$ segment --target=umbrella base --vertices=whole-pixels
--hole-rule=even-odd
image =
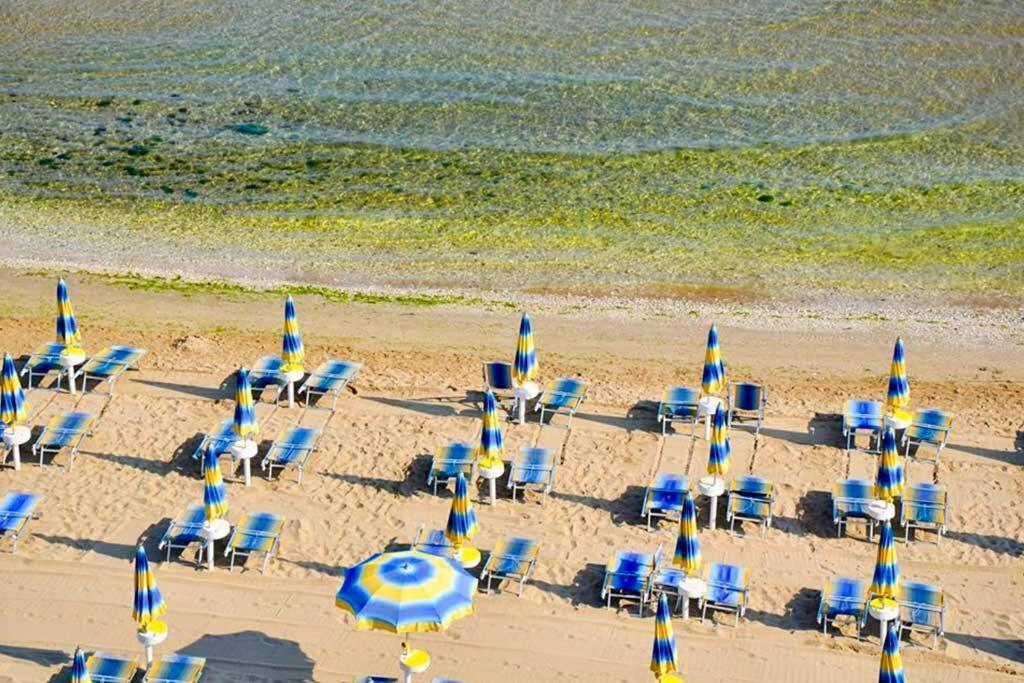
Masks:
[[[31,429],[22,425],[6,428],[3,432],[3,441],[5,445],[11,449],[13,457],[13,465],[15,470],[20,470],[21,465],[20,452],[20,446],[27,442],[31,437]]]

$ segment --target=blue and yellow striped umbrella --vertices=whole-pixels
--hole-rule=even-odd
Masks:
[[[725,386],[726,379],[724,366],[721,354],[716,326],[712,325],[709,331],[702,377],[701,388],[703,394],[710,395],[717,393]]]
[[[478,530],[477,519],[470,500],[467,480],[461,472],[457,474],[455,491],[444,535],[454,547],[459,548],[467,541],[471,540]]]
[[[731,466],[731,447],[729,439],[727,422],[725,414],[720,404],[716,409],[713,419],[712,433],[707,470],[708,474],[716,476],[723,476],[728,473]]]
[[[907,408],[910,401],[910,392],[907,376],[904,345],[901,338],[897,338],[893,352],[886,403],[891,411]]]
[[[218,457],[213,447],[207,447],[203,457],[204,481],[204,502],[205,518],[209,523],[226,516],[228,508],[225,486],[219,466]]]
[[[891,522],[885,521],[881,530],[875,568],[872,581],[868,591],[871,596],[896,600],[900,578],[898,565],[895,552],[894,533]]]
[[[529,315],[524,312],[521,321],[512,372],[513,380],[517,386],[521,386],[526,382],[536,379],[539,370],[533,336],[531,321]]]
[[[0,423],[8,427],[24,424],[27,419],[27,413],[28,405],[11,356],[5,353],[3,360],[2,370],[0,370]]]
[[[878,683],[905,683],[905,679],[899,645],[899,635],[894,621],[888,627],[883,646],[881,658]]]
[[[80,647],[76,647],[73,662],[71,674],[71,683],[93,683],[86,666],[86,658]]]
[[[74,354],[83,352],[77,345],[81,342],[81,338],[69,296],[67,286],[63,278],[59,278],[57,287],[56,341],[66,347],[64,352]]]
[[[285,300],[285,314],[282,341],[282,359],[285,365],[280,369],[284,372],[303,371],[302,364],[305,356],[304,348],[298,325],[294,302],[290,294]]]
[[[904,471],[898,454],[895,434],[892,428],[886,428],[883,433],[875,486],[875,498],[891,502],[902,493],[904,482]]]
[[[475,456],[479,458],[479,466],[486,468],[493,467],[502,462],[501,457],[503,453],[503,438],[500,426],[497,403],[492,391],[488,390],[485,395],[482,419],[482,427],[480,443],[475,452]]]
[[[655,634],[652,651],[650,669],[659,678],[664,674],[671,673],[678,670],[677,661],[676,646],[668,601],[666,596],[663,592],[659,599],[655,623]]]
[[[692,496],[685,495],[680,518],[679,530],[673,560],[673,564],[679,567],[688,575],[693,575],[700,569],[702,559],[698,536],[695,505]]]
[[[240,368],[236,374],[235,408],[233,417],[232,430],[236,435],[243,439],[257,434],[259,429],[255,414],[254,405],[248,371],[244,368]]]
[[[453,621],[471,614],[473,610],[472,601],[477,589],[478,580],[451,559],[411,550],[389,553],[379,553],[352,567],[346,569],[342,585],[336,595],[335,605],[356,617],[356,627],[363,630],[379,630],[395,633],[438,631],[446,629]]]
[[[166,611],[166,605],[149,566],[147,555],[143,546],[139,545],[136,550],[135,561],[134,588],[134,602],[132,612],[132,617],[142,630],[147,630],[150,625],[158,620]]]

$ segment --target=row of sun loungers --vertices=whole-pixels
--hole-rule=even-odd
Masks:
[[[227,543],[224,555],[230,558],[229,571],[233,570],[236,557],[260,556],[262,560],[259,572],[264,573],[269,561],[277,552],[287,520],[273,513],[247,511],[232,531]],[[190,504],[179,517],[171,521],[158,546],[161,550],[166,549],[169,562],[172,550],[183,550],[196,545],[196,564],[201,563],[203,555],[207,550],[207,541],[201,533],[205,519],[204,507],[200,504]]]
[[[142,679],[143,683],[197,683],[201,678],[206,662],[205,658],[173,654],[164,654],[151,665]],[[86,667],[93,683],[130,683],[134,678],[138,667],[139,657],[106,652],[96,652],[86,660]]]
[[[113,393],[114,385],[117,379],[130,368],[137,368],[139,361],[146,352],[145,349],[130,346],[114,345],[103,349],[87,360],[79,370],[76,379],[80,378],[82,382],[82,391],[86,389],[89,381],[108,382],[108,392]],[[27,388],[31,388],[34,380],[41,380],[51,374],[56,374],[56,389],[60,388],[62,377],[67,375],[67,368],[61,361],[61,355],[66,347],[62,344],[55,342],[48,342],[35,349],[23,367],[20,374],[27,375]]]
[[[519,491],[531,490],[540,492],[545,498],[552,488],[556,466],[556,459],[550,448],[522,446],[508,471],[507,486],[514,500]],[[436,496],[438,486],[449,486],[461,472],[469,481],[475,478],[477,464],[474,446],[464,442],[455,442],[439,447],[432,459],[427,479],[427,484]]]
[[[701,404],[701,395],[699,387],[677,386],[665,390],[657,409],[657,421],[662,425],[662,434],[666,436],[669,425],[676,422],[690,425],[691,437],[695,435],[694,431],[697,423],[707,415]],[[751,383],[737,383],[729,382],[725,410],[728,423],[731,427],[733,421],[755,421],[755,439],[758,435],[763,422],[765,406],[767,401],[767,391],[763,385]]]
[[[308,375],[298,388],[297,393],[305,396],[305,406],[309,407],[311,398],[322,396],[331,396],[331,411],[335,411],[338,399],[348,384],[356,377],[362,367],[360,363],[338,360],[326,360]],[[270,387],[276,387],[275,403],[279,401],[281,392],[286,385],[282,371],[285,363],[279,356],[265,356],[260,358],[249,372],[250,381],[254,395]]]
[[[885,406],[880,401],[847,400],[843,407],[842,420],[842,431],[847,451],[856,449],[856,439],[858,435],[868,435],[868,452],[877,452],[885,424]],[[931,446],[935,449],[934,462],[938,462],[941,452],[946,445],[953,425],[953,415],[945,411],[934,409],[920,409],[914,412],[911,422],[904,432],[902,439],[905,455],[909,455],[911,447]]]
[[[906,485],[899,500],[899,520],[905,531],[905,540],[909,541],[913,529],[920,529],[934,532],[939,543],[946,530],[946,522],[949,506],[949,494],[944,486],[931,483],[915,483]],[[832,515],[838,536],[842,536],[843,528],[851,520],[864,521],[867,526],[869,539],[873,536],[876,523],[865,511],[874,498],[874,483],[867,480],[853,479],[837,481],[833,486],[832,499]]]
[[[500,540],[492,550],[482,568],[480,580],[485,587],[486,592],[491,593],[493,581],[509,580],[518,584],[517,595],[521,596],[526,582],[530,577],[536,566],[540,549],[540,542],[527,538],[507,536]],[[411,544],[411,548],[428,554],[445,557],[454,557],[454,548],[444,535],[444,531],[440,529],[427,529],[421,524]]]
[[[945,598],[942,588],[932,584],[903,580],[899,585],[898,601],[900,612],[897,622],[898,629],[924,633],[932,636],[932,647],[936,646],[938,637],[944,636],[945,618]],[[866,607],[869,599],[868,591],[870,580],[834,577],[826,582],[821,594],[817,616],[817,622],[826,633],[830,623],[835,625],[840,618],[847,617],[856,624],[859,634],[866,624],[868,615]]]
[[[313,453],[317,450],[322,430],[312,427],[300,425],[294,425],[281,431],[271,445],[261,462],[261,469],[266,470],[268,480],[272,480],[275,468],[281,470],[293,465],[297,470],[297,482],[301,483],[302,473]],[[230,453],[231,448],[239,438],[232,430],[232,419],[226,419],[217,423],[208,433],[204,434],[198,445],[191,455],[193,459],[201,462],[204,453],[211,449],[218,457]]]

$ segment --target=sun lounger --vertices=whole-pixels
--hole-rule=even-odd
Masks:
[[[659,473],[646,489],[642,503],[641,516],[645,518],[648,531],[650,531],[653,518],[678,519],[683,507],[685,497],[689,495],[688,488],[689,479],[685,475],[670,473]]]
[[[468,481],[475,481],[476,462],[473,446],[463,442],[455,442],[439,447],[432,461],[428,474],[427,485],[433,487],[433,492],[436,496],[438,484],[450,485],[461,471]]]
[[[33,453],[38,455],[40,467],[44,465],[44,457],[48,454],[55,456],[62,452],[68,452],[70,457],[67,470],[71,470],[82,441],[90,433],[95,421],[93,414],[77,411],[73,411],[57,416],[53,416],[49,421],[33,446]]]
[[[270,387],[276,387],[275,403],[279,400],[284,381],[281,370],[285,363],[280,357],[271,355],[260,357],[249,371],[249,378],[253,396],[258,399],[264,390]]]
[[[398,678],[370,675],[365,675],[363,676],[356,676],[354,679],[354,683],[398,683]]]
[[[100,651],[93,654],[87,659],[86,666],[93,683],[131,683],[138,667],[138,656],[124,655]]]
[[[516,406],[516,397],[514,393],[515,388],[512,377],[512,366],[509,362],[493,361],[483,363],[483,376],[485,388],[491,391],[499,405],[509,410],[513,410]]]
[[[659,546],[655,553],[620,551],[616,553],[606,566],[601,592],[601,598],[606,601],[606,606],[610,609],[612,598],[635,598],[639,600],[639,615],[643,616],[644,608],[650,597],[651,589],[651,578],[654,570],[660,562],[662,553],[662,546]]]
[[[286,520],[279,516],[271,513],[257,512],[246,512],[241,520],[234,529],[225,550],[225,556],[230,556],[229,572],[233,569],[236,556],[247,557],[254,554],[263,556],[260,573],[265,573],[267,564],[278,549]]]
[[[130,346],[114,345],[103,349],[86,362],[80,371],[82,380],[82,390],[85,391],[90,380],[107,381],[109,394],[113,394],[114,385],[118,378],[129,369],[133,368],[137,369],[139,360],[146,353],[145,349]]]
[[[736,520],[754,522],[762,526],[762,538],[772,523],[774,499],[774,485],[769,481],[753,475],[744,475],[733,479],[727,495],[727,520],[730,526],[730,532],[734,532]]]
[[[35,509],[42,496],[38,494],[12,492],[6,494],[0,502],[0,538],[9,538],[11,542],[11,549],[12,555],[16,550],[17,543],[27,531],[29,524],[34,517]]]
[[[203,504],[190,504],[179,517],[171,521],[158,547],[162,551],[166,546],[167,554],[167,561],[170,561],[172,549],[179,549],[184,550],[194,543],[198,544],[199,548],[196,559],[196,563],[200,563],[200,557],[207,540],[200,533],[206,518]]]
[[[481,582],[486,581],[486,592],[490,594],[493,580],[499,581],[506,579],[519,582],[517,594],[521,597],[525,583],[535,569],[540,547],[540,543],[532,539],[507,536],[500,540],[490,554],[481,574]]]
[[[658,406],[657,419],[661,424],[663,435],[667,435],[668,425],[673,422],[689,423],[691,427],[691,437],[693,437],[695,426],[700,418],[699,388],[691,387],[677,386],[669,388],[665,391]]]
[[[308,408],[312,396],[330,395],[332,399],[331,411],[335,411],[338,398],[349,382],[355,378],[362,367],[361,363],[337,360],[327,360],[316,368],[298,389],[299,393],[305,393],[305,404]]]
[[[199,444],[192,455],[192,459],[202,462],[204,454],[208,448],[212,448],[218,457],[227,453],[238,438],[232,429],[232,419],[225,419],[216,424],[208,433],[203,435]]]
[[[923,529],[935,532],[936,536],[936,545],[939,545],[946,530],[946,521],[948,513],[948,494],[944,486],[930,483],[919,483],[909,485],[904,489],[900,509],[900,520],[905,530],[905,541],[909,542],[910,535],[913,529]]]
[[[944,593],[941,587],[926,583],[903,581],[900,586],[898,599],[900,610],[899,623],[900,635],[904,629],[909,631],[930,634],[932,638],[932,649],[936,647],[938,637],[944,636],[944,622],[945,616]]]
[[[549,382],[538,399],[535,410],[540,412],[540,423],[544,424],[545,413],[553,414],[563,414],[568,416],[568,421],[566,429],[571,429],[572,419],[585,398],[588,387],[583,380],[572,378],[561,378],[556,380]]]
[[[842,418],[842,432],[845,439],[847,452],[856,448],[856,438],[859,433],[866,433],[870,436],[867,452],[877,452],[884,420],[883,415],[883,403],[876,401],[849,400],[844,403]]]
[[[707,592],[701,601],[702,617],[702,623],[706,618],[707,609],[729,612],[735,614],[735,625],[738,625],[740,617],[744,616],[748,602],[749,588],[749,572],[745,567],[721,563],[712,563],[705,569],[705,580],[707,584]]]
[[[823,634],[827,632],[828,625],[835,622],[839,617],[853,617],[859,629],[864,617],[867,600],[868,581],[861,579],[856,579],[841,577],[835,577],[826,581],[820,599],[817,617],[817,622],[821,625]]]
[[[143,683],[197,683],[201,677],[207,659],[200,657],[193,657],[175,654],[165,654],[160,657],[149,669],[143,679]]]
[[[906,455],[910,456],[910,447],[916,445],[917,449],[912,457],[917,460],[924,460],[933,461],[937,464],[941,453],[948,441],[953,422],[953,414],[944,411],[935,409],[923,409],[915,411],[911,424],[905,431],[902,439]],[[934,459],[922,457],[920,446],[925,444],[933,446],[935,450]]]
[[[301,483],[302,473],[311,455],[317,448],[322,431],[312,427],[296,425],[281,432],[271,446],[264,458],[261,467],[267,471],[268,480],[272,480],[274,468],[283,469],[292,464],[297,467],[297,483]]]
[[[876,521],[867,514],[867,505],[871,503],[874,498],[874,485],[871,481],[859,479],[838,480],[833,484],[832,501],[832,513],[833,521],[837,528],[837,536],[841,537],[843,533],[843,526],[848,524],[851,519],[863,520],[867,526],[868,539],[871,540]]]
[[[759,434],[763,421],[767,395],[764,385],[752,383],[734,383],[730,382],[728,391],[727,420],[730,427],[734,421],[752,420],[756,421],[755,432],[755,440]]]
[[[411,545],[411,549],[432,555],[449,558],[453,557],[454,552],[454,548],[441,529],[433,529],[428,531],[423,523],[421,524],[415,536]]]
[[[545,500],[552,487],[556,465],[554,455],[549,448],[522,446],[509,471],[507,486],[512,489],[512,499],[516,498],[517,491],[530,489],[542,492]]]
[[[57,374],[56,389],[60,389],[61,376],[66,374],[66,368],[61,362],[61,355],[65,348],[64,344],[53,342],[48,342],[41,345],[34,350],[21,370],[21,375],[27,375],[26,389],[32,388],[34,378],[42,379],[53,372]]]

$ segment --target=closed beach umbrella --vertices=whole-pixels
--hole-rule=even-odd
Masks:
[[[521,320],[517,345],[512,372],[513,380],[518,386],[522,386],[525,382],[534,380],[537,376],[539,370],[537,360],[530,317],[524,313]]]
[[[701,390],[706,395],[711,395],[716,393],[724,387],[726,379],[724,366],[721,354],[716,326],[712,325],[709,331],[702,377]]]
[[[895,434],[892,428],[886,428],[883,434],[875,487],[875,498],[891,502],[903,492],[904,476],[903,468],[898,455]]]
[[[685,495],[680,519],[679,530],[673,560],[673,564],[679,567],[688,575],[693,575],[699,570],[701,563],[701,552],[697,532],[696,511],[692,495]]]
[[[78,348],[81,338],[69,296],[67,286],[63,278],[59,278],[57,287],[56,341],[66,347],[66,352],[70,354],[77,354],[83,352]]]
[[[475,454],[479,459],[479,465],[483,468],[490,468],[502,463],[501,458],[503,454],[503,439],[499,419],[497,402],[492,392],[488,390],[485,395],[480,442]]]
[[[663,592],[659,599],[655,624],[655,631],[650,668],[658,679],[663,675],[677,671],[676,646],[667,597]]]
[[[457,475],[455,491],[444,535],[455,548],[459,548],[466,542],[472,539],[478,530],[477,520],[470,501],[467,480],[461,472]]]
[[[92,680],[87,669],[85,656],[80,647],[77,647],[74,655],[71,676],[71,683],[92,683]]]
[[[282,341],[282,359],[285,365],[280,369],[284,372],[301,371],[304,358],[304,348],[298,325],[294,302],[290,294],[285,300],[285,314]]]
[[[226,491],[215,450],[211,447],[206,449],[203,457],[204,479],[204,505],[206,521],[211,522],[225,517],[228,510]]]
[[[258,424],[255,416],[254,405],[248,371],[244,368],[240,368],[236,374],[235,406],[233,418],[232,431],[242,439],[258,434]]]
[[[27,404],[24,393],[17,375],[13,360],[9,354],[4,354],[2,369],[0,372],[0,422],[7,427],[13,427],[24,424],[27,419]]]
[[[880,535],[877,555],[872,582],[868,591],[868,595],[896,600],[899,581],[899,569],[895,553],[894,534],[891,522],[887,521],[883,523]]]
[[[881,658],[878,683],[905,683],[901,654],[899,648],[899,639],[897,627],[893,624],[889,626],[884,642]]]
[[[901,338],[897,338],[893,352],[886,403],[891,411],[904,409],[909,405],[910,399],[909,383],[907,377],[904,345]]]
[[[149,566],[147,555],[143,546],[139,545],[136,550],[135,561],[134,588],[134,602],[132,612],[132,618],[139,625],[140,630],[148,631],[151,624],[157,621],[166,611],[166,605]]]
[[[708,474],[716,476],[723,476],[728,473],[731,465],[730,459],[731,453],[726,416],[720,404],[716,409],[713,419],[713,425],[707,470]]]

